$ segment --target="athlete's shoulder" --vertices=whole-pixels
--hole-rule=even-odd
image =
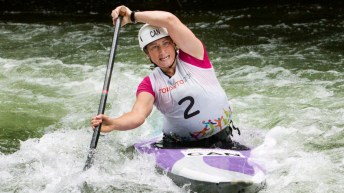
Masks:
[[[203,60],[201,60],[192,56],[189,54],[180,49],[179,50],[178,56],[181,61],[185,62],[194,66],[196,66],[200,68],[208,69],[213,67],[209,59],[205,46],[203,45],[204,54],[203,56]]]
[[[144,77],[140,84],[139,84],[137,89],[136,96],[137,96],[142,92],[147,92],[151,94],[155,97],[155,93],[154,93],[150,78],[148,77],[150,76],[145,76],[147,77]]]

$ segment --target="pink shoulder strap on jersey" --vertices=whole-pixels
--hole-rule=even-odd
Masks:
[[[212,68],[212,65],[208,57],[208,55],[204,46],[203,44],[204,52],[204,56],[203,60],[198,59],[184,52],[183,50],[179,49],[179,58],[183,61],[192,65],[202,68],[206,69],[211,68]]]
[[[137,97],[141,92],[147,92],[153,95],[154,98],[155,96],[155,94],[153,90],[151,82],[149,76],[148,76],[144,77],[144,78],[138,86],[136,94]]]

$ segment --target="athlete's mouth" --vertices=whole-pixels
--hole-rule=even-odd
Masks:
[[[169,59],[170,57],[170,55],[167,56],[159,59],[161,60],[159,61],[165,61]]]

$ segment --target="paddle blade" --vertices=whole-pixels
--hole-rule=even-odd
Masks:
[[[95,148],[90,148],[88,154],[87,159],[85,165],[83,169],[83,171],[85,171],[92,167],[92,166],[94,162],[93,160],[96,150]]]

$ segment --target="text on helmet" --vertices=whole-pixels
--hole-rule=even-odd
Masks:
[[[160,35],[160,29],[155,29],[151,31],[150,32],[150,36],[153,37],[157,35]]]

